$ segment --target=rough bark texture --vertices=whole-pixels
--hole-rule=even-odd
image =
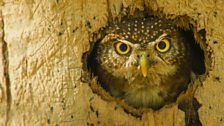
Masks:
[[[94,34],[97,34],[100,28],[105,27],[108,23],[120,18],[125,15],[132,16],[134,13],[144,11],[148,13],[153,12],[168,15],[172,18],[179,16],[187,16],[194,20],[197,32],[205,28],[206,34],[206,46],[205,51],[211,52],[211,67],[206,72],[205,79],[196,91],[195,97],[201,105],[198,111],[199,119],[203,126],[220,126],[224,125],[224,92],[224,50],[221,48],[224,47],[224,4],[223,0],[139,0],[45,0],[0,0],[0,125],[54,125],[74,125],[78,126],[91,125],[120,125],[137,126],[146,125],[155,126],[185,126],[185,114],[176,104],[167,106],[157,112],[149,111],[145,112],[140,118],[127,113],[116,102],[103,100],[99,95],[93,93],[88,83],[81,81],[83,70],[83,62],[82,57],[85,52],[89,51],[90,46],[93,42]]]

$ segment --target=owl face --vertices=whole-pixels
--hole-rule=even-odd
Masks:
[[[102,86],[114,96],[122,99],[129,104],[136,107],[149,107],[157,109],[166,103],[174,100],[177,96],[186,86],[189,82],[191,67],[191,53],[188,41],[183,35],[179,29],[169,20],[152,17],[152,18],[132,20],[126,20],[118,24],[109,27],[106,31],[106,35],[101,41],[97,43],[93,51],[93,61],[91,65],[94,72],[98,77],[98,79]]]
[[[173,24],[167,20],[163,20],[155,18],[148,18],[150,19],[137,20],[125,21],[121,23],[109,28],[108,33],[99,44],[99,47],[97,53],[97,62],[101,65],[102,69],[106,70],[111,74],[119,78],[124,78],[130,83],[136,79],[134,78],[139,78],[152,80],[152,79],[155,74],[165,76],[171,75],[176,73],[177,69],[180,69],[182,63],[187,57],[188,46],[179,30],[173,26]],[[158,84],[152,83],[150,85],[156,85]]]

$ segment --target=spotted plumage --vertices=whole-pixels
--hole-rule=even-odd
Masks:
[[[160,108],[166,104],[174,101],[180,92],[182,92],[187,86],[190,80],[190,75],[192,71],[192,54],[189,43],[179,28],[178,29],[172,21],[155,17],[150,18],[125,20],[120,23],[109,26],[105,31],[106,35],[101,41],[96,44],[92,53],[91,66],[100,83],[111,95],[123,100],[128,104],[134,107],[149,107],[155,109]]]

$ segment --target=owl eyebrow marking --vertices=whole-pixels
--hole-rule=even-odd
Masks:
[[[153,43],[157,43],[164,39],[167,35],[168,37],[168,34],[167,33],[163,33],[160,37],[159,35],[159,38],[154,41],[153,42]]]
[[[118,39],[117,40],[119,41],[126,44],[132,46],[130,47],[135,47],[137,45],[135,44],[134,44],[126,40]]]

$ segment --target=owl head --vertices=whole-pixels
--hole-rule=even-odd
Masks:
[[[139,20],[127,20],[115,25],[111,26],[107,29],[106,36],[98,43],[98,47],[96,51],[96,56],[97,64],[99,64],[101,69],[116,77],[126,79],[130,83],[135,80],[136,77],[152,79],[152,76],[157,75],[163,76],[175,74],[178,69],[187,69],[184,67],[189,67],[187,61],[190,56],[189,46],[182,34],[180,30],[174,26],[171,21],[167,20],[162,20],[158,18],[151,18]]]

